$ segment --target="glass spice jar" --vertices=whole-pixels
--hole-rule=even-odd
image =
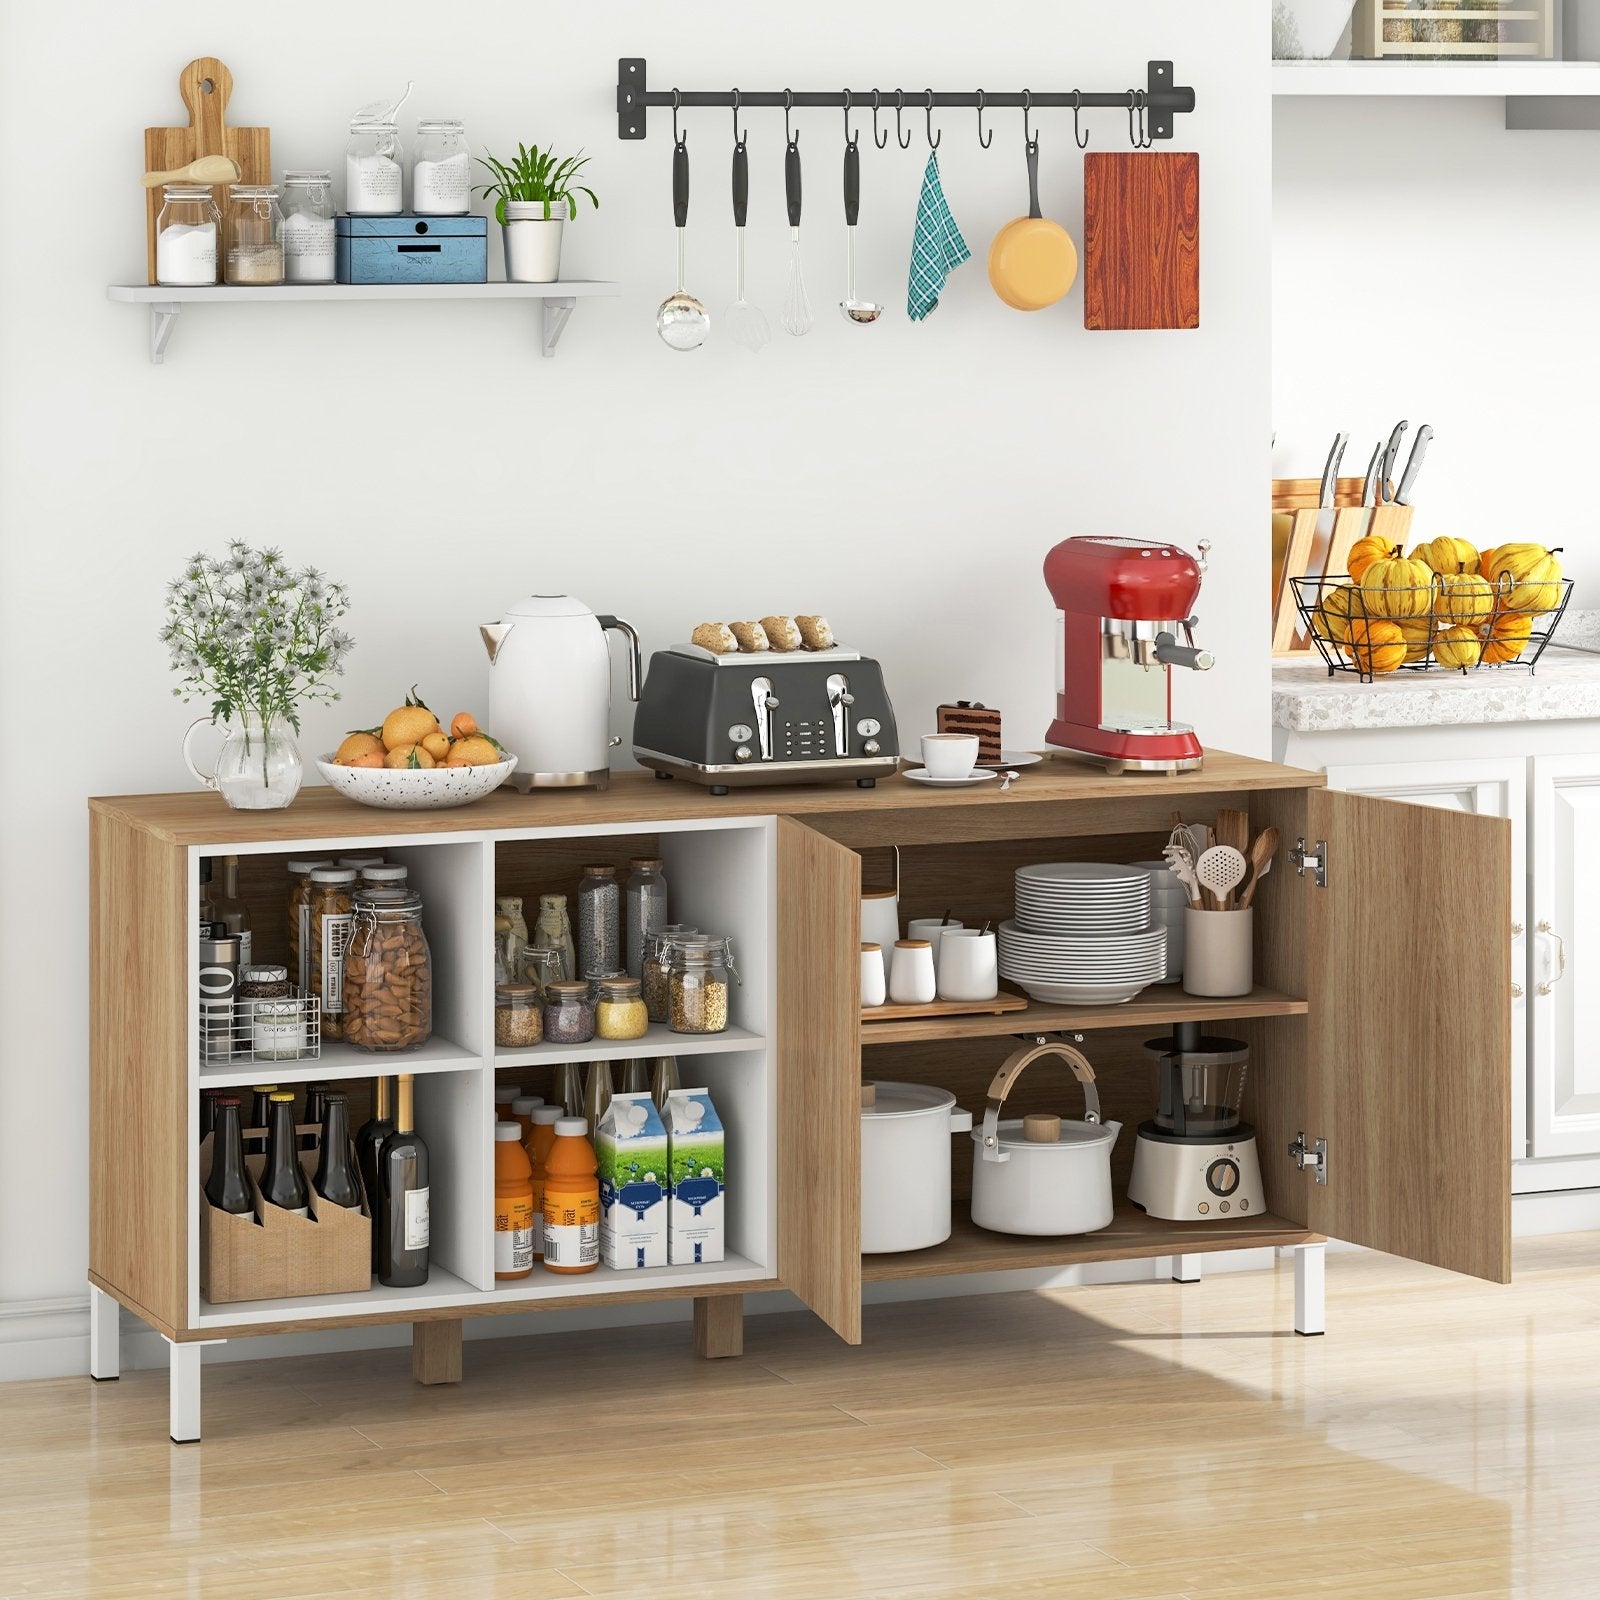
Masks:
[[[529,947],[522,952],[521,969],[522,980],[536,987],[542,997],[546,995],[551,984],[563,980],[562,957],[559,951]]]
[[[218,280],[219,244],[222,233],[222,219],[209,186],[171,185],[163,189],[163,205],[157,219],[156,258],[156,283],[167,286],[213,286]]]
[[[381,861],[376,863],[358,867],[358,892],[371,889],[407,889],[409,872],[405,865]]]
[[[590,975],[586,980],[588,988],[588,997],[591,1005],[598,1005],[601,989],[604,984],[627,977],[626,973],[619,968],[600,972]]]
[[[577,894],[577,936],[578,976],[587,978],[622,970],[623,956],[620,931],[620,890],[615,866],[592,865],[584,867]]]
[[[593,1039],[595,1031],[594,1010],[588,999],[588,984],[581,980],[564,980],[548,985],[544,1004],[543,1021],[545,1040],[552,1043],[587,1043]]]
[[[498,1046],[522,1048],[539,1044],[543,1038],[543,1025],[541,995],[537,987],[530,984],[507,983],[497,986],[495,994],[495,1041]]]
[[[562,894],[540,894],[532,943],[533,948],[557,952],[561,962],[560,980],[575,980],[579,975],[572,929],[568,913],[567,897]]]
[[[343,1025],[345,1038],[357,1048],[389,1054],[417,1049],[432,1037],[431,955],[422,922],[422,900],[408,891],[375,889],[356,894],[345,964]]]
[[[649,1020],[654,1023],[666,1023],[669,1017],[670,997],[669,977],[671,945],[674,940],[698,936],[698,930],[686,924],[671,924],[662,928],[647,947],[641,973],[642,987]]]
[[[661,858],[635,858],[630,861],[630,873],[625,892],[625,966],[629,976],[642,977],[643,961],[651,939],[668,921],[668,890]]]
[[[286,283],[318,284],[336,281],[336,236],[331,173],[324,171],[285,171],[283,182],[281,239]]]
[[[704,1034],[723,1032],[728,1025],[731,958],[727,939],[700,936],[675,943],[669,975],[669,1026],[674,1032]]]
[[[638,1039],[647,1032],[649,1020],[641,991],[641,981],[637,978],[621,977],[604,980],[600,986],[599,998],[595,1008],[596,1030],[600,1039],[622,1041]]]
[[[322,1037],[324,1041],[345,1039],[344,1018],[345,953],[350,934],[356,873],[354,869],[333,867],[312,869],[307,965],[310,991],[320,1002]]]
[[[229,185],[226,225],[227,243],[224,274],[225,283],[233,285],[262,286],[282,284],[284,277],[284,258],[281,237],[282,218],[279,203],[279,191],[274,185]]]
[[[291,858],[286,864],[289,882],[287,898],[287,921],[288,969],[291,979],[302,992],[309,992],[310,986],[305,963],[309,954],[309,920],[312,889],[310,874],[314,869],[331,867],[334,863],[327,859]]]

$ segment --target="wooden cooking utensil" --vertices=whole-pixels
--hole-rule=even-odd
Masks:
[[[1248,813],[1238,810],[1219,810],[1215,817],[1213,842],[1218,845],[1224,845],[1245,856],[1249,848],[1250,824]]]
[[[1279,844],[1279,834],[1274,827],[1268,826],[1251,841],[1247,857],[1250,868],[1250,877],[1238,900],[1239,909],[1248,908],[1252,903],[1260,881],[1268,871]]]
[[[237,162],[226,156],[204,156],[182,167],[164,171],[146,172],[140,181],[145,188],[155,188],[170,184],[186,183],[213,186],[224,185],[240,181],[240,168]]]
[[[1194,152],[1092,153],[1085,157],[1084,228],[1084,325],[1086,329],[1191,329],[1199,327],[1199,156]]]
[[[237,128],[226,125],[226,113],[234,81],[227,66],[216,58],[204,57],[190,61],[179,76],[179,92],[191,116],[187,127],[147,127],[144,133],[144,167],[147,172],[161,172],[183,167],[204,156],[224,156],[232,159],[240,171],[237,180],[251,185],[271,182],[270,132],[265,128]],[[163,202],[159,185],[147,190],[147,281],[156,283],[156,223]],[[220,209],[225,203],[225,188],[215,187],[214,195]]]

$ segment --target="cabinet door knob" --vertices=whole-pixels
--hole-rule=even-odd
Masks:
[[[1513,981],[1510,986],[1510,994],[1513,999],[1518,999],[1522,998],[1524,992],[1523,987],[1520,983]]]

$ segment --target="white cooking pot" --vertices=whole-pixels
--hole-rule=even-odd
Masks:
[[[864,1254],[926,1249],[944,1242],[951,1234],[951,1135],[972,1129],[972,1115],[958,1107],[951,1093],[930,1086],[880,1081],[863,1084],[861,1119],[861,1248]]]
[[[1017,1235],[1050,1236],[1086,1233],[1109,1226],[1113,1217],[1109,1156],[1122,1124],[1101,1121],[1093,1070],[1086,1057],[1069,1045],[1041,1041],[1012,1053],[989,1086],[989,1102],[981,1127],[973,1132],[974,1150],[971,1211],[974,1223],[987,1230]],[[1009,1092],[1025,1068],[1048,1055],[1065,1059],[1083,1087],[1087,1111],[1081,1122],[1040,1115],[1002,1121],[1000,1113]]]

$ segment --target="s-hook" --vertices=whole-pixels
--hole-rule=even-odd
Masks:
[[[896,118],[896,139],[900,149],[908,149],[912,140],[912,134],[906,131],[902,137],[901,117],[904,106],[904,90],[896,89],[895,94]]]
[[[852,93],[847,87],[843,90],[842,103],[842,110],[844,121],[847,146],[853,146],[857,144],[859,135],[859,127],[852,133],[850,127],[850,115],[852,107]]]
[[[672,91],[673,129],[674,144],[678,146],[685,146],[686,140],[679,132],[678,117],[681,101],[681,95],[679,89],[675,87]]]
[[[1081,149],[1086,148],[1089,142],[1087,134],[1081,133],[1079,120],[1081,108],[1081,92],[1075,88],[1073,92],[1074,127],[1074,136],[1077,147]]]
[[[1135,150],[1149,148],[1152,142],[1147,133],[1144,115],[1143,94],[1130,89],[1128,93],[1128,109],[1130,141]],[[1135,117],[1136,107],[1138,112],[1138,123],[1136,132]]]
[[[937,149],[942,139],[942,129],[938,138],[935,138],[932,127],[931,116],[935,100],[934,93],[930,87],[926,92],[926,128],[928,143],[931,150]]]
[[[785,127],[786,142],[791,148],[797,146],[797,137],[791,132],[790,119],[793,104],[793,94],[791,89],[785,88],[784,93]]]
[[[739,127],[739,116],[741,105],[741,98],[740,91],[736,87],[731,90],[731,112],[733,121],[736,149],[744,146],[746,142],[747,129],[742,131]]]
[[[889,136],[886,129],[880,136],[878,125],[878,116],[881,98],[878,89],[872,90],[873,136],[876,147],[883,150],[886,146]]]
[[[1033,147],[1034,141],[1031,129],[1031,91],[1026,88],[1022,92],[1022,106],[1024,117],[1025,146],[1030,149]]]
[[[981,88],[976,91],[976,106],[978,121],[978,135],[981,148],[986,149],[990,148],[994,137],[992,129],[985,138],[983,122],[985,106],[985,97],[984,92]]]

